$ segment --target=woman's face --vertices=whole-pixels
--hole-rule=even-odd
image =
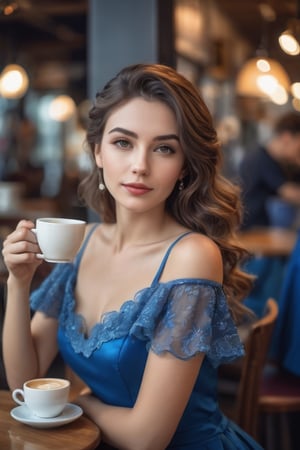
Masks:
[[[136,212],[141,212],[158,207],[162,207],[173,190],[176,183],[183,175],[184,155],[179,140],[178,129],[174,113],[165,103],[157,101],[150,101],[137,97],[129,101],[118,108],[110,115],[105,126],[101,143],[95,147],[95,155],[97,166],[103,168],[104,179],[106,187],[114,198],[117,204]]]

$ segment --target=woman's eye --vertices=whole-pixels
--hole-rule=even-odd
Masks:
[[[123,139],[119,139],[115,141],[114,144],[123,149],[127,149],[128,148],[130,144],[127,140]]]
[[[165,145],[163,145],[159,147],[155,150],[158,152],[164,154],[172,154],[176,152],[171,148],[172,147]]]

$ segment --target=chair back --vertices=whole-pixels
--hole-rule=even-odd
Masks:
[[[257,437],[257,424],[259,407],[258,402],[263,370],[267,357],[273,329],[278,313],[278,308],[277,303],[274,299],[269,298],[266,305],[266,311],[264,317],[258,320],[252,324],[249,334],[245,343],[245,355],[243,359],[241,377],[238,389],[236,408],[236,421],[241,428],[255,438]]]

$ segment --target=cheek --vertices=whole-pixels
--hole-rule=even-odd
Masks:
[[[104,177],[106,181],[106,182],[110,184],[110,180],[117,180],[122,176],[123,168],[120,163],[120,161],[117,161],[113,158],[107,158],[104,154],[101,159]]]
[[[108,152],[105,146],[106,145],[104,145],[101,152],[98,153],[97,158],[97,164],[101,167],[103,168],[104,172],[111,171],[114,167],[116,165],[113,157],[110,152]]]
[[[172,190],[175,185],[177,181],[181,178],[182,172],[182,166],[178,167],[177,165],[176,167],[172,168],[169,167],[161,170],[162,175],[161,182],[163,186],[170,187]]]

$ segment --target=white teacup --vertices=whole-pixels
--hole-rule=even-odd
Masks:
[[[69,398],[70,382],[69,380],[57,378],[37,378],[25,382],[22,389],[15,389],[12,393],[13,400],[20,405],[26,405],[33,414],[42,418],[52,418],[61,414],[67,403]]]
[[[31,231],[35,232],[42,254],[37,255],[41,258],[44,258],[47,262],[61,263],[69,262],[73,260],[82,242],[84,235],[86,222],[82,220],[65,218],[39,218],[36,222],[36,227]]]

